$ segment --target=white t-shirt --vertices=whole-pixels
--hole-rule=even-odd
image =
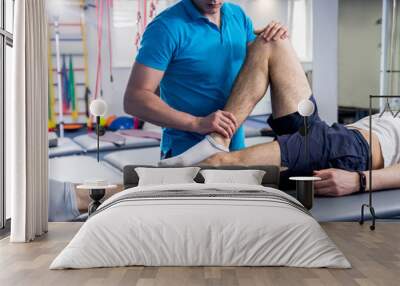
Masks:
[[[386,167],[398,164],[400,164],[400,115],[395,118],[393,116],[390,112],[385,112],[381,118],[378,113],[372,116],[372,132],[377,136],[380,143],[383,156],[384,160],[384,166]],[[369,117],[366,117],[352,124],[345,126],[351,128],[357,128],[369,131]]]

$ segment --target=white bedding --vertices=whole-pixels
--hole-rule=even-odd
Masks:
[[[95,214],[86,222],[68,245],[51,264],[50,269],[106,267],[126,266],[131,265],[161,266],[279,266],[348,268],[352,266],[319,225],[295,199],[278,190],[255,185],[213,184],[180,184],[175,185],[135,187],[116,194],[103,203]],[[168,193],[175,193],[171,198]]]

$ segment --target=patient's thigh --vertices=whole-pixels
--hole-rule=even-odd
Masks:
[[[273,51],[271,54],[269,61],[269,70],[271,90],[273,118],[278,118],[296,112],[297,108],[299,102],[310,97],[312,93],[307,78],[299,60],[292,46],[288,40],[278,41],[273,45]]]

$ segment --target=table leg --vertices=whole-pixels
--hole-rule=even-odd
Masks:
[[[296,184],[296,190],[297,198],[304,206],[306,208],[309,210],[312,209],[313,205],[314,197],[314,182],[312,181],[297,181]]]
[[[89,194],[90,197],[93,201],[89,204],[88,208],[88,212],[89,216],[96,211],[96,209],[100,206],[101,202],[100,201],[105,195],[105,189],[90,189]]]

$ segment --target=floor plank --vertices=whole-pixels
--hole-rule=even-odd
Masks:
[[[178,286],[182,285],[205,286],[225,285],[232,286],[299,285],[311,286],[328,285],[383,286],[400,285],[398,274],[400,270],[400,224],[388,222],[379,222],[375,231],[370,231],[368,224],[361,226],[357,223],[322,223],[323,227],[330,237],[344,253],[352,264],[353,268],[348,270],[336,269],[313,269],[274,267],[129,267],[75,270],[65,270],[49,271],[48,267],[57,254],[64,248],[81,226],[81,223],[49,223],[49,233],[31,243],[26,244],[18,243],[10,244],[8,238],[0,240],[0,285],[4,286],[31,285],[64,285],[68,286],[77,285],[125,285],[148,286]]]

